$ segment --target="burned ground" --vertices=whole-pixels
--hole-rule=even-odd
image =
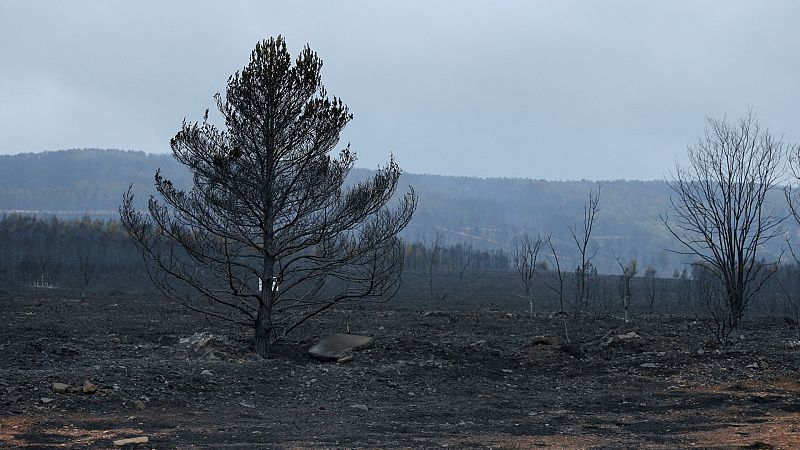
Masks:
[[[800,445],[800,363],[795,326],[782,319],[759,319],[748,322],[733,347],[723,352],[706,344],[710,335],[693,317],[659,315],[638,317],[628,325],[610,316],[587,316],[575,322],[550,313],[531,317],[496,306],[455,308],[456,302],[426,307],[402,301],[337,310],[312,322],[279,347],[275,359],[260,360],[250,352],[248,330],[215,323],[170,303],[151,291],[109,292],[81,302],[73,292],[44,289],[0,294],[0,447],[110,448],[114,439],[148,435],[148,448],[336,448],[340,447],[569,448],[789,448]],[[375,337],[375,345],[347,363],[324,363],[311,359],[305,352],[324,333],[349,331]],[[53,391],[53,382],[81,388],[87,379],[99,389],[93,393]],[[186,337],[195,337],[194,343],[180,343]]]

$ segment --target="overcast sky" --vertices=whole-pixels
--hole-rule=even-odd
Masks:
[[[323,81],[330,93],[343,98],[355,115],[344,136],[359,154],[359,166],[375,168],[393,152],[404,171],[419,173],[559,179],[661,179],[703,130],[705,116],[737,118],[751,105],[764,126],[792,141],[800,138],[800,1],[674,1],[580,2],[558,1],[396,1],[301,2],[225,1],[213,2],[143,1],[0,1],[0,154],[72,148],[114,148],[164,152],[183,119],[200,120],[205,109],[213,106],[212,94],[223,90],[228,76],[245,65],[256,41],[283,33],[293,54],[308,43],[324,60]]]

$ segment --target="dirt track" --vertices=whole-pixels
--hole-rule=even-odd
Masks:
[[[235,328],[214,326],[151,293],[127,293],[94,297],[84,304],[63,292],[48,290],[0,297],[0,447],[110,448],[114,439],[148,435],[150,443],[140,448],[316,448],[320,447],[587,448],[800,448],[800,350],[787,344],[797,338],[793,327],[782,320],[751,322],[732,352],[718,352],[703,345],[708,336],[701,325],[682,317],[640,317],[628,325],[613,318],[590,318],[568,325],[572,345],[565,345],[563,320],[554,316],[527,317],[489,309],[423,315],[398,303],[337,311],[312,323],[279,348],[277,358],[263,362],[250,354],[248,332]],[[344,332],[349,324],[351,332],[375,336],[375,345],[345,364],[316,362],[304,353],[324,332]],[[81,386],[88,379],[100,389],[92,394],[54,392],[52,382]],[[208,331],[215,335],[205,346],[179,344],[179,339]]]

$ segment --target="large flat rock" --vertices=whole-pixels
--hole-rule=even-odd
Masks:
[[[336,361],[350,355],[353,351],[370,347],[374,341],[372,337],[348,334],[342,334],[337,333],[324,336],[320,341],[309,349],[309,354],[315,358],[324,361]]]

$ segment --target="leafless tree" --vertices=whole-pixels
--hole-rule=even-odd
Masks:
[[[555,280],[550,280],[549,277],[544,279],[545,286],[557,295],[559,300],[559,313],[564,314],[564,307],[565,293],[564,289],[565,279],[565,275],[560,263],[558,254],[552,241],[552,237],[549,234],[543,239],[548,248],[549,252],[546,256],[546,261],[550,268],[548,272],[552,271],[555,278]]]
[[[328,97],[321,81],[322,60],[307,46],[293,62],[282,36],[257,43],[247,66],[229,78],[225,95],[216,94],[216,104],[226,123],[223,130],[209,122],[207,111],[203,123],[185,123],[170,143],[175,158],[193,171],[193,187],[185,192],[156,172],[155,186],[163,201],[150,197],[147,215],[135,209],[130,189],[120,209],[121,221],[147,260],[151,277],[164,294],[196,311],[254,328],[256,353],[268,358],[274,343],[313,316],[347,300],[387,300],[398,289],[404,251],[396,235],[408,224],[417,203],[413,190],[400,198],[397,209],[386,208],[395,191],[401,171],[393,159],[369,179],[346,186],[345,181],[357,158],[347,145],[336,157],[330,154],[338,143],[341,130],[353,117],[341,99]]]
[[[428,277],[429,296],[431,300],[437,299],[434,289],[434,273],[436,268],[440,262],[442,249],[443,239],[442,234],[437,232],[434,237],[430,242],[423,242],[421,246],[421,253],[425,262],[425,265]]]
[[[544,245],[544,238],[540,235],[533,237],[525,234],[515,242],[513,254],[514,264],[515,269],[523,287],[523,297],[529,302],[529,314],[532,319],[533,316],[533,307],[534,299],[532,293],[537,269],[540,267],[537,265],[540,251]]]
[[[603,279],[601,278],[597,280],[595,289],[593,289],[595,296],[597,305],[601,311],[603,311],[607,314],[612,314],[616,299],[619,297],[619,280],[613,280],[609,278]]]
[[[629,313],[633,298],[632,280],[638,274],[638,263],[635,258],[624,264],[620,258],[617,258],[617,262],[621,270],[621,274],[619,280],[619,291],[620,297],[623,303],[624,317],[624,321],[627,323],[630,319],[630,313]]]
[[[574,309],[576,319],[583,310],[587,308],[591,290],[591,284],[596,273],[592,260],[596,254],[596,250],[591,252],[589,246],[597,215],[600,196],[600,185],[598,184],[596,193],[591,189],[589,193],[587,202],[584,206],[584,215],[581,228],[576,227],[569,227],[569,231],[572,238],[577,247],[580,260],[575,270],[575,277],[576,287]]]
[[[788,265],[783,265],[776,276],[778,291],[783,300],[783,312],[794,325],[796,337],[800,338],[800,262],[798,262],[798,256],[790,246],[795,263]]]
[[[722,293],[724,287],[713,271],[703,262],[699,262],[692,265],[692,276],[688,283],[689,287],[688,294],[693,300],[702,318],[720,345],[724,348],[729,341],[729,336],[735,329],[731,317],[731,304]]]
[[[705,132],[695,145],[688,147],[689,166],[685,168],[677,165],[669,185],[673,192],[671,201],[674,217],[662,216],[663,224],[685,249],[677,252],[698,258],[717,284],[703,279],[703,295],[708,298],[705,304],[717,308],[715,315],[721,320],[722,340],[738,328],[745,312],[773,270],[775,265],[758,264],[756,257],[765,243],[782,232],[783,217],[777,215],[768,200],[768,194],[776,187],[782,176],[781,163],[786,148],[781,139],[760,128],[752,112],[748,113],[736,123],[708,118]],[[711,300],[712,294],[720,297]]]
[[[458,290],[457,294],[459,299],[463,299],[464,280],[466,272],[470,265],[471,261],[471,250],[462,244],[458,246],[458,252],[456,256],[456,261],[459,279]]]
[[[464,279],[466,272],[470,265],[471,261],[471,254],[465,252],[459,254],[457,263],[458,265],[458,271],[460,283],[463,284]]]
[[[81,285],[81,299],[85,302],[87,294],[87,289],[95,274],[95,264],[91,249],[87,248],[82,250],[78,256],[79,270]]]
[[[645,270],[644,275],[645,288],[648,302],[648,306],[651,311],[653,309],[657,291],[657,272],[655,268],[651,267],[647,267]]]
[[[784,194],[789,207],[790,213],[795,222],[800,224],[800,189],[797,188],[800,183],[800,144],[789,145],[786,152],[788,156],[788,168],[790,176],[790,181],[784,188]],[[800,265],[800,260],[792,242],[787,237],[786,241],[795,262]]]
[[[676,268],[673,272],[672,276],[674,280],[674,285],[677,286],[677,298],[676,300],[679,307],[683,307],[685,303],[688,303],[688,297],[691,286],[691,282],[688,270],[685,267],[680,270]]]
[[[58,253],[50,245],[46,245],[34,258],[35,274],[33,285],[39,287],[52,288],[56,286],[56,282],[61,274],[62,266],[59,260],[53,256]]]

